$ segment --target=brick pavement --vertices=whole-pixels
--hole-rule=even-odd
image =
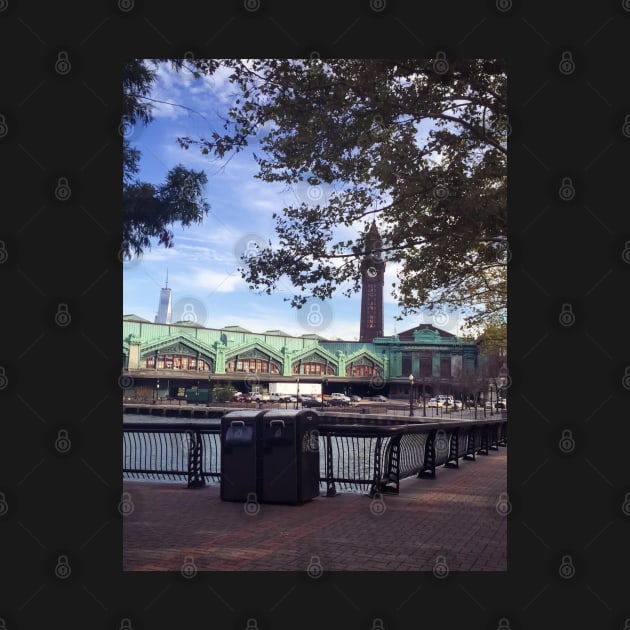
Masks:
[[[133,510],[123,518],[123,571],[185,571],[186,567],[202,571],[305,571],[314,578],[322,571],[433,571],[503,571],[507,571],[507,519],[496,507],[507,491],[507,447],[502,447],[486,456],[478,455],[475,461],[460,460],[459,469],[437,468],[435,480],[411,478],[401,481],[399,495],[384,494],[376,497],[346,492],[330,498],[323,495],[302,505],[250,504],[251,514],[246,511],[246,504],[220,501],[218,483],[199,489],[187,489],[185,484],[136,481],[123,481],[123,491],[129,493]]]

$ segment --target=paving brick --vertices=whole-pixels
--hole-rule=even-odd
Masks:
[[[139,508],[123,518],[123,571],[180,571],[186,556],[193,556],[198,571],[307,571],[312,558],[317,555],[323,571],[432,571],[439,555],[445,556],[450,571],[507,571],[507,520],[494,509],[500,494],[507,492],[507,448],[502,448],[474,462],[462,461],[456,469],[437,468],[435,479],[406,479],[401,482],[399,495],[382,495],[386,510],[380,515],[370,512],[371,498],[360,494],[344,493],[331,499],[323,495],[302,505],[261,504],[257,515],[246,514],[243,503],[220,501],[220,484],[192,490],[178,484],[125,481],[122,488]]]

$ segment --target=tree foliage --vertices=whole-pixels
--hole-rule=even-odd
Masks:
[[[201,222],[211,208],[204,198],[204,187],[207,182],[207,175],[202,171],[189,170],[180,164],[169,170],[163,182],[157,185],[141,181],[137,176],[142,153],[123,136],[123,253],[128,256],[132,254],[139,255],[151,246],[152,239],[157,239],[158,243],[168,248],[174,244],[174,235],[171,227],[176,223],[186,226]],[[123,120],[121,126],[123,130],[128,126],[151,124],[153,104],[150,96],[157,77],[157,62],[133,60],[124,65],[122,74],[123,92]],[[175,66],[182,68],[182,63],[178,62]]]
[[[291,187],[308,186],[327,193],[320,205],[306,197],[274,214],[277,242],[246,258],[241,272],[251,288],[272,293],[282,278],[288,278],[296,290],[291,305],[299,307],[311,296],[326,300],[339,290],[347,296],[360,288],[360,264],[368,225],[375,219],[382,235],[382,257],[401,267],[392,291],[405,315],[432,308],[474,309],[468,324],[506,321],[507,209],[506,186],[507,133],[506,74],[503,62],[495,60],[342,59],[338,60],[228,59],[217,62],[197,62],[198,73],[213,73],[219,66],[230,69],[229,82],[236,91],[222,130],[206,138],[179,138],[181,146],[220,158],[243,150],[254,139],[260,146],[258,178],[266,182],[284,182]]]
[[[236,390],[232,385],[228,385],[222,387],[218,386],[213,389],[213,402],[229,402],[233,400]]]
[[[483,355],[488,374],[488,376],[496,377],[506,362],[507,358],[507,327],[505,323],[487,322],[482,332],[477,339],[481,355]]]

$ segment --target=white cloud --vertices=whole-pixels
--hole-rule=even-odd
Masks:
[[[201,268],[195,268],[188,271],[177,270],[173,273],[169,272],[169,282],[173,287],[177,287],[177,293],[181,295],[188,295],[199,298],[204,295],[219,293],[230,293],[245,288],[244,282],[239,274],[235,270],[231,272],[224,272]]]

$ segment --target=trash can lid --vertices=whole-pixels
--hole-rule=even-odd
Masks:
[[[257,418],[264,415],[268,411],[266,410],[261,411],[257,409],[255,410],[245,410],[233,411],[225,413],[222,417],[224,419],[230,419]]]
[[[317,417],[319,414],[315,411],[311,409],[301,409],[297,410],[293,409],[273,409],[267,411],[267,417],[290,417],[290,418],[303,416],[307,415],[311,415]]]

